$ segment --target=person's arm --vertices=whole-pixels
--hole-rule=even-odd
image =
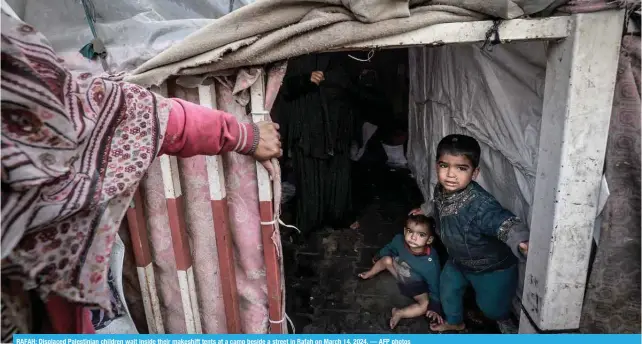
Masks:
[[[434,205],[432,200],[429,200],[420,205],[420,209],[422,214],[428,217],[433,215],[432,214],[434,209]]]
[[[334,63],[330,65],[330,69],[324,72],[324,81],[319,85],[334,87],[343,89],[351,94],[355,95],[358,90],[353,84],[349,75],[341,63]]]
[[[524,254],[520,249],[520,244],[526,244],[529,240],[529,228],[519,218],[503,207],[495,199],[490,199],[481,205],[477,212],[476,219],[478,225],[484,235],[495,237],[510,247],[515,256],[521,260],[525,260]]]
[[[420,275],[428,287],[429,297],[429,309],[441,314],[442,312],[440,300],[440,292],[439,288],[440,282],[440,269],[441,267],[438,256],[435,252],[428,257],[432,259],[419,267],[416,267],[416,270]]]
[[[399,240],[403,240],[401,236],[402,235],[396,235],[391,242],[387,244],[381,249],[377,253],[374,258],[375,261],[385,256],[397,256],[399,253]]]
[[[246,155],[252,155],[256,150],[259,140],[259,133],[258,126],[253,123],[241,123],[232,115],[221,111],[215,110],[182,100],[173,98],[171,99],[172,106],[165,135],[159,155],[166,154],[181,157],[189,157],[197,155],[216,155],[233,151]]]
[[[311,74],[301,74],[299,75],[294,75],[286,76],[284,79],[280,89],[280,92],[286,101],[290,101],[299,97],[313,90],[318,89],[318,85],[314,84],[311,80]]]
[[[419,208],[412,209],[409,213],[411,215],[424,215],[428,217],[429,217],[433,216],[434,208],[434,204],[432,200],[428,200],[421,204]]]
[[[410,211],[411,216],[412,215],[424,215],[428,217],[434,216],[434,200],[435,196],[437,193],[437,185],[433,190],[433,195],[431,199],[427,200],[417,208]]]

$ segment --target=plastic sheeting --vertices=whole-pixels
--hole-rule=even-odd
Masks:
[[[470,135],[477,139],[482,149],[478,182],[498,199],[500,203],[530,224],[529,214],[533,198],[537,159],[546,63],[546,42],[525,42],[495,46],[491,52],[480,49],[480,45],[454,45],[435,48],[411,48],[409,52],[410,86],[408,162],[426,201],[432,198],[432,191],[437,182],[435,171],[437,146],[442,137],[454,133]],[[516,295],[521,295],[525,264],[520,264],[520,279]],[[514,298],[514,311],[519,312],[518,298]]]
[[[528,42],[494,47],[492,52],[481,50],[479,45],[455,45],[436,48],[412,48],[409,52],[411,82],[410,89],[410,123],[409,164],[426,199],[432,199],[432,191],[437,182],[434,173],[436,148],[440,139],[448,134],[457,133],[471,135],[478,140],[482,148],[481,169],[478,181],[506,207],[527,221],[533,196],[536,168],[546,61],[546,42]]]
[[[202,27],[213,22],[213,20],[254,1],[252,0],[120,0],[100,1],[92,0],[96,21],[95,26],[99,37],[106,45],[110,72],[117,72],[131,70]],[[93,40],[81,0],[57,0],[53,1],[31,0],[6,0],[21,19],[32,25],[45,34],[56,51],[62,56],[69,56],[75,54],[85,45]]]

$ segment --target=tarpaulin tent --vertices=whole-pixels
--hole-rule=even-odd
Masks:
[[[436,142],[446,133],[463,132],[475,136],[483,145],[481,182],[507,207],[528,221],[532,231],[528,264],[523,270],[524,286],[517,299],[521,332],[578,330],[582,319],[594,319],[601,302],[590,289],[618,291],[619,303],[628,305],[615,310],[628,319],[639,319],[639,255],[630,259],[636,266],[620,271],[629,283],[628,292],[608,281],[603,267],[613,258],[631,252],[631,245],[639,247],[639,172],[636,193],[628,195],[609,182],[621,171],[608,167],[622,147],[612,131],[608,147],[609,121],[623,121],[632,106],[620,103],[624,98],[639,102],[639,69],[620,67],[627,75],[616,73],[626,12],[618,9],[627,2],[571,1],[559,8],[565,1],[469,1],[261,0],[217,19],[139,66],[127,79],[169,94],[228,111],[245,121],[266,119],[279,87],[288,58],[309,53],[336,50],[375,50],[386,48],[410,48],[410,164],[426,198],[435,181],[430,172]],[[250,160],[231,154],[221,157],[181,159],[161,157],[150,172],[128,216],[129,227],[120,236],[145,249],[134,253],[148,327],[151,332],[284,332],[287,317],[284,313],[282,267],[278,222],[280,189],[278,177],[271,182],[262,168]],[[601,212],[600,198],[612,215],[605,216],[591,285],[586,285],[596,216]],[[625,226],[616,222],[617,204],[633,199],[637,205]],[[619,327],[582,325],[590,331],[636,331],[632,321],[624,321]],[[636,134],[626,133],[627,145],[639,151],[639,125]],[[608,198],[603,176],[605,157],[607,162],[606,176],[612,195],[619,189],[617,198]],[[621,80],[626,77],[638,83],[637,94]],[[624,159],[639,171],[639,153],[636,159]],[[632,43],[626,43],[627,57],[635,56]],[[624,136],[622,125],[610,126]],[[582,313],[585,291],[588,305]],[[613,241],[626,239],[625,247]]]

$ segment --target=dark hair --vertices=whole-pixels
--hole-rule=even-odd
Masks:
[[[481,151],[479,143],[472,137],[459,134],[452,134],[443,138],[439,143],[437,147],[437,153],[436,158],[438,162],[442,155],[447,154],[458,156],[462,155],[469,159],[473,166],[471,167],[476,168],[479,166]]]
[[[416,223],[414,224],[425,226],[427,229],[428,235],[431,236],[433,235],[435,223],[434,219],[432,217],[428,217],[424,215],[409,215],[406,220],[406,225],[409,223]]]

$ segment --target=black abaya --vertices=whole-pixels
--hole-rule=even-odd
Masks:
[[[350,79],[342,65],[341,56],[334,54],[305,55],[291,60],[280,92],[283,98],[281,123],[286,149],[291,151],[293,169],[297,178],[297,227],[306,233],[327,225],[334,225],[345,219],[351,212],[351,180],[350,146],[353,136],[355,124],[355,116]],[[318,86],[310,81],[311,75],[313,71],[323,71],[325,79]]]

